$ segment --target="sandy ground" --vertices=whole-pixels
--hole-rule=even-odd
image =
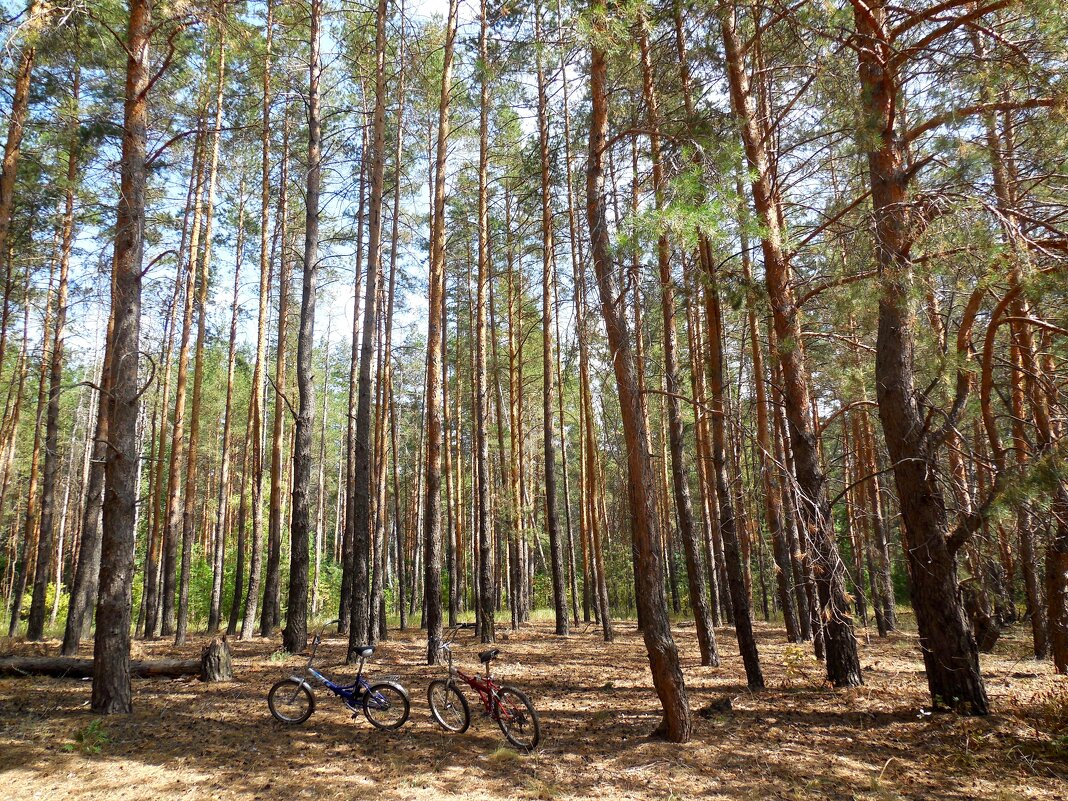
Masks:
[[[274,681],[302,668],[303,660],[275,653],[280,641],[233,642],[236,681],[214,685],[191,680],[134,680],[135,714],[99,720],[89,712],[90,682],[43,678],[0,679],[0,798],[21,799],[367,799],[610,799],[633,798],[680,799],[1068,799],[1068,681],[1026,657],[1026,630],[1011,631],[982,663],[995,713],[982,719],[930,712],[915,634],[899,633],[886,640],[861,636],[864,687],[844,692],[827,688],[806,647],[786,645],[781,629],[757,624],[768,691],[748,693],[732,629],[718,631],[722,667],[701,668],[692,624],[675,627],[695,718],[693,740],[681,746],[648,739],[659,718],[642,641],[632,624],[621,623],[614,643],[604,644],[597,628],[583,627],[566,639],[554,637],[546,623],[503,635],[495,675],[528,691],[541,715],[544,742],[535,754],[525,757],[508,748],[494,722],[476,714],[466,735],[444,735],[429,717],[426,686],[442,670],[421,665],[425,645],[418,632],[392,633],[368,665],[371,675],[398,674],[412,693],[412,719],[397,733],[378,732],[323,691],[315,714],[304,725],[286,728],[271,718],[264,697]],[[162,642],[135,644],[135,657],[196,656],[206,640],[200,637],[181,650]],[[326,639],[317,665],[329,675],[347,676],[342,639]],[[459,632],[456,661],[468,671],[476,667],[478,646],[470,630]],[[0,641],[0,653],[55,654],[59,645]]]

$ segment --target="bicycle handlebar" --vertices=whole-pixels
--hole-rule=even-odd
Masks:
[[[316,639],[321,640],[322,634],[328,626],[331,626],[336,624],[340,624],[340,619],[335,619],[322,624],[316,636]]]

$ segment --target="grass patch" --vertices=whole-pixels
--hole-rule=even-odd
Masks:
[[[542,801],[552,801],[560,795],[560,789],[554,784],[533,776],[527,783],[527,790],[530,798]]]
[[[105,727],[103,720],[98,718],[92,721],[86,726],[76,732],[74,736],[74,743],[69,743],[64,746],[64,750],[71,752],[76,750],[87,755],[95,755],[100,753],[104,747],[111,741]]]
[[[498,764],[508,764],[516,762],[520,760],[520,756],[518,752],[510,748],[504,746],[500,746],[491,753],[488,757],[489,761]]]

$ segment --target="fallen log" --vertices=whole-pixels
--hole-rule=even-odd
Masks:
[[[215,638],[204,650],[200,659],[141,660],[130,662],[130,677],[143,678],[196,676],[206,682],[232,679],[230,647],[224,638]],[[68,657],[1,657],[0,662],[0,677],[36,675],[63,678],[91,678],[93,674],[93,660]]]
[[[93,674],[93,660],[63,657],[9,657],[0,659],[0,676],[36,675],[63,678],[91,678]],[[201,670],[201,660],[183,660],[131,661],[130,666],[131,677],[147,678],[152,677],[177,677],[189,675],[199,675]]]

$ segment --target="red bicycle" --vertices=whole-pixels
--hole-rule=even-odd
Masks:
[[[478,659],[486,666],[485,676],[469,675],[453,666],[451,643],[456,634],[455,629],[448,639],[440,644],[439,651],[447,661],[447,678],[433,680],[428,689],[428,700],[433,718],[445,730],[454,733],[464,733],[469,728],[471,717],[469,704],[456,679],[461,680],[476,691],[487,715],[497,722],[506,739],[514,746],[524,751],[533,751],[540,742],[540,723],[537,713],[526,694],[514,686],[498,683],[490,676],[490,663],[500,655],[500,650],[496,648],[481,652]]]

